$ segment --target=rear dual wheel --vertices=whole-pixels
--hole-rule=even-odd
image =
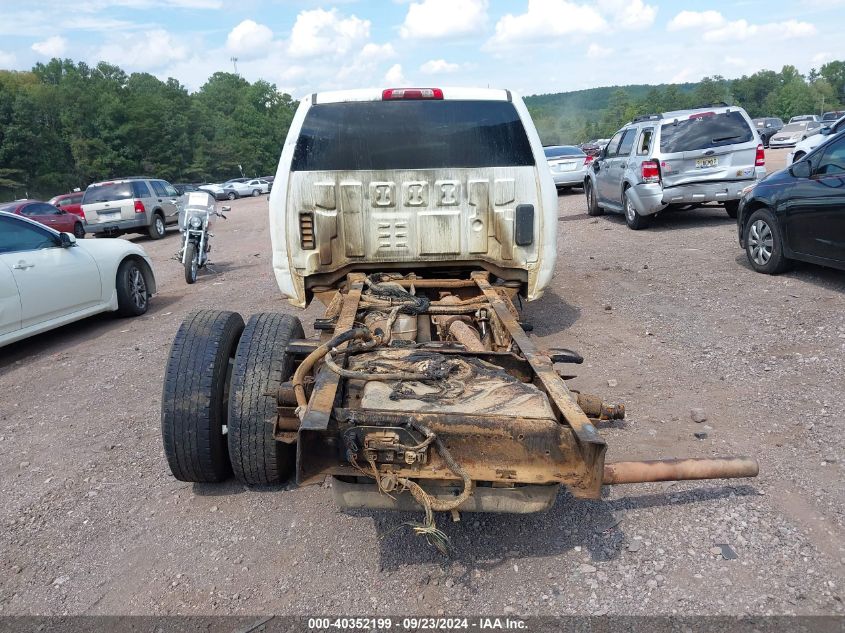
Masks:
[[[206,310],[197,312],[186,318],[175,336],[168,361],[162,399],[162,431],[165,453],[171,473],[182,481],[213,483],[223,481],[233,472],[238,480],[247,485],[280,484],[288,478],[295,461],[294,446],[277,441],[275,437],[276,400],[270,395],[293,374],[293,358],[287,349],[290,340],[305,337],[299,320],[289,315],[271,314],[253,315],[245,327],[241,315],[232,312]]]

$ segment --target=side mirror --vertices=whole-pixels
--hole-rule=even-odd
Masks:
[[[70,233],[62,232],[64,233],[60,233],[60,246],[63,248],[68,248],[74,246],[76,243],[76,239],[74,235]]]
[[[792,165],[790,168],[790,172],[793,177],[797,178],[801,178],[805,179],[810,177],[811,173],[811,166],[808,160],[800,160]]]
[[[825,136],[830,134],[832,129],[828,126],[823,126],[819,131],[820,134],[825,135]]]

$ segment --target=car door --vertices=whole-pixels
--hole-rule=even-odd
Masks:
[[[99,269],[94,259],[82,248],[74,246],[63,248],[57,234],[25,220],[11,217],[0,217],[0,261],[11,270],[19,292],[21,312],[21,327],[25,328],[97,305],[102,302],[102,289]]]
[[[38,221],[57,231],[64,232],[73,232],[74,225],[76,222],[76,216],[47,203],[36,203],[40,219]]]
[[[796,253],[845,263],[845,134],[838,138],[833,139],[808,159],[811,166],[811,177],[797,179],[792,190],[788,195],[786,205],[786,238],[790,249]]]
[[[613,176],[612,169],[617,153],[620,142],[625,131],[620,129],[611,139],[597,161],[594,168],[596,175],[596,188],[599,199],[603,201],[610,201],[611,193],[614,190],[612,180]]]
[[[19,292],[11,269],[5,261],[0,260],[0,337],[7,334],[17,331],[21,328],[21,306]],[[2,236],[0,236],[0,244],[2,244]]]
[[[178,202],[178,194],[173,186],[164,181],[156,180],[152,180],[151,184],[154,190],[155,196],[165,215],[165,222],[168,224],[177,222],[179,209]]]
[[[36,202],[32,202],[22,206],[19,210],[19,214],[43,225],[48,226],[56,230],[60,231],[63,230],[55,226],[60,217],[59,210],[55,207],[46,203]]]

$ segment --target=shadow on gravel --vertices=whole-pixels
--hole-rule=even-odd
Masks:
[[[560,332],[571,327],[580,317],[581,309],[568,303],[552,291],[547,291],[539,301],[524,304],[521,317],[523,321],[531,324],[534,328],[532,332],[535,336],[549,336]]]
[[[845,271],[808,263],[795,261],[790,271],[774,276],[770,276],[760,273],[761,277],[776,280],[786,278],[811,283],[823,289],[840,293],[845,293]],[[748,271],[756,273],[749,263],[744,251],[740,251],[740,255],[735,258],[737,264]],[[796,296],[800,297],[800,289],[794,288],[789,290],[783,289],[782,292],[791,293]]]
[[[361,510],[344,512],[349,516],[372,519],[378,536],[380,571],[396,571],[404,565],[445,563],[457,560],[467,567],[467,576],[473,569],[486,570],[512,564],[519,559],[537,557],[541,558],[562,554],[579,545],[589,552],[593,561],[606,561],[615,559],[626,545],[625,526],[625,511],[643,510],[659,506],[681,506],[694,503],[703,503],[735,496],[757,496],[756,488],[743,485],[710,487],[674,492],[670,491],[612,500],[578,500],[562,489],[555,504],[548,512],[524,515],[462,514],[460,522],[456,523],[446,514],[436,514],[437,525],[451,540],[453,551],[451,559],[444,557],[421,536],[417,536],[405,522],[419,523],[423,518],[422,510],[418,513],[381,512]]]
[[[590,217],[587,213],[583,212],[584,213],[579,213],[574,215],[564,216],[559,216],[558,219],[559,222],[563,222],[578,221],[583,220],[590,219]]]

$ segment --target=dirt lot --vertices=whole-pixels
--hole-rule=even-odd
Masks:
[[[844,613],[845,499],[842,418],[845,396],[845,274],[805,264],[777,278],[753,273],[737,245],[735,225],[720,208],[662,215],[648,231],[630,232],[620,216],[588,217],[580,190],[559,198],[559,267],[552,292],[524,309],[540,345],[574,347],[587,358],[572,386],[627,403],[629,419],[603,431],[610,446],[608,459],[749,454],[761,460],[761,476],[755,480],[608,487],[601,502],[576,501],[563,491],[549,513],[527,516],[464,515],[460,524],[440,518],[457,551],[449,561],[397,524],[419,515],[338,512],[324,487],[250,490],[232,482],[221,486],[191,485],[174,480],[167,471],[158,430],[162,373],[172,337],[186,312],[199,308],[234,309],[246,315],[260,311],[295,311],[280,299],[270,272],[266,198],[237,201],[214,239],[213,269],[188,288],[176,260],[178,232],[159,242],[136,238],[154,258],[160,290],[148,315],[137,319],[94,318],[0,350],[0,470],[5,491],[0,507],[0,614],[87,613],[459,614],[674,613],[735,614]],[[320,309],[315,305],[300,315],[308,331]],[[690,410],[702,408],[707,421],[694,423]],[[783,152],[770,152],[770,165],[783,161]]]

